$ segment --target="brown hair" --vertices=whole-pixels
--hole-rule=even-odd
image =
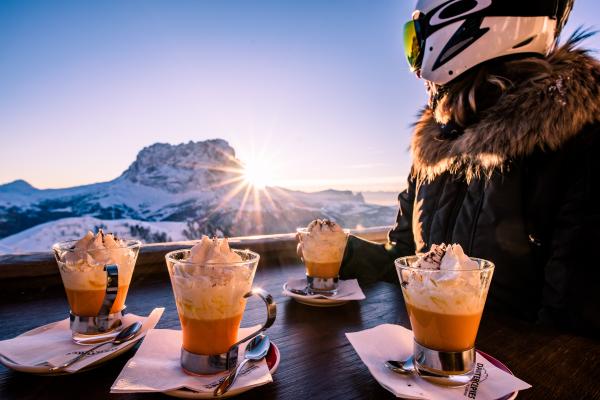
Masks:
[[[433,110],[435,119],[439,123],[445,124],[452,121],[460,126],[465,127],[477,121],[480,113],[492,106],[507,92],[521,84],[546,78],[550,75],[551,67],[547,59],[536,57],[527,57],[518,59],[506,60],[494,60],[477,66],[464,73],[464,75],[444,86],[440,86],[431,82],[426,83],[429,95],[429,105]]]

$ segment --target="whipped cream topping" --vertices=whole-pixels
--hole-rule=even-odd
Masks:
[[[203,236],[199,243],[191,249],[189,258],[173,264],[171,270],[171,279],[179,312],[188,318],[203,320],[210,320],[228,318],[243,313],[246,302],[244,295],[251,290],[256,266],[251,263],[239,265],[244,261],[241,256],[230,249],[227,239],[213,239]]]
[[[443,243],[440,245],[433,244],[430,251],[420,256],[418,260],[411,267],[436,270],[455,270],[478,269],[480,265],[475,261],[470,259],[464,252],[460,244],[451,244],[447,245]]]
[[[192,247],[189,261],[196,264],[211,263],[234,263],[243,261],[240,255],[239,255],[230,249],[227,238],[215,238],[211,240],[207,236],[203,236],[198,244]]]
[[[117,264],[119,272],[119,286],[126,285],[130,283],[137,256],[137,252],[127,246],[126,242],[109,233],[104,233],[100,228],[96,236],[89,230],[84,237],[77,241],[72,249],[59,249],[60,257],[58,261],[60,273],[65,287],[74,290],[98,290],[106,287],[106,273],[103,267],[108,264]]]
[[[421,256],[410,266],[419,270],[401,270],[403,284],[402,287],[406,302],[415,307],[429,311],[446,314],[458,314],[462,315],[479,313],[483,310],[493,270],[481,270],[478,262],[469,258],[459,244],[439,245],[434,244],[429,252]],[[486,278],[482,280],[482,275]]]
[[[302,249],[303,258],[308,261],[315,262],[339,262],[342,260],[347,241],[347,233],[336,223],[326,219],[322,220],[318,219],[310,222],[306,229],[299,231],[299,238]]]

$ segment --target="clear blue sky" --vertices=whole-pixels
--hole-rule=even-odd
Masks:
[[[402,186],[410,164],[408,149],[411,122],[425,99],[422,83],[411,76],[404,60],[402,46],[402,24],[410,18],[413,2],[402,0],[207,1],[0,1],[0,184],[22,177],[39,188],[62,187],[113,179],[130,164],[141,147],[157,142],[176,143],[220,137],[229,141],[243,161],[264,150],[279,179],[294,187],[309,189],[329,187],[370,190],[374,189],[397,190]],[[577,0],[567,31],[581,24],[589,26],[600,21],[600,3],[595,0]],[[600,49],[598,36],[587,43]]]

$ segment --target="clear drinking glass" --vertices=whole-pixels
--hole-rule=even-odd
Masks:
[[[418,373],[423,377],[439,384],[454,386],[460,386],[468,383],[472,377],[475,363],[475,340],[488,292],[494,269],[494,264],[488,260],[470,258],[478,263],[478,268],[451,270],[434,270],[412,267],[418,256],[398,258],[395,263],[414,336],[414,360]]]
[[[329,296],[337,294],[339,279],[339,272],[344,254],[346,241],[342,247],[336,246],[324,246],[325,251],[307,251],[306,246],[303,246],[302,255],[302,260],[305,264],[307,281],[307,289],[309,294],[319,294]],[[310,234],[307,228],[297,228],[297,236],[300,244],[306,241]],[[346,229],[343,230],[347,237],[350,231]]]
[[[56,243],[52,247],[60,272],[70,308],[70,325],[75,341],[90,339],[90,336],[101,336],[107,333],[121,328],[121,319],[124,313],[125,302],[141,243],[136,240],[121,240],[122,245],[116,248],[104,249],[83,250],[74,248],[77,240]]]
[[[202,375],[217,373],[234,367],[237,363],[238,345],[252,338],[272,325],[276,317],[276,305],[271,295],[259,288],[251,288],[259,259],[258,254],[248,250],[233,250],[242,258],[241,262],[214,263],[210,262],[200,264],[190,262],[191,250],[178,250],[166,254],[166,261],[171,281],[182,329],[183,338],[181,358],[181,364],[185,372]],[[238,341],[238,332],[245,308],[247,298],[255,294],[264,301],[267,309],[267,320],[257,331]]]

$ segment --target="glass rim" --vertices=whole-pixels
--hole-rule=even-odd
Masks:
[[[187,248],[185,249],[180,249],[169,252],[165,254],[165,258],[167,262],[177,263],[192,266],[196,266],[200,267],[205,266],[243,266],[249,264],[257,263],[260,259],[260,254],[257,253],[248,249],[240,250],[242,249],[230,249],[237,254],[244,254],[249,255],[251,259],[235,262],[210,262],[198,263],[192,262],[188,260],[182,260],[174,258],[175,255],[186,252],[191,252],[191,248]]]
[[[397,269],[398,268],[411,271],[415,271],[431,273],[454,272],[461,272],[484,271],[491,270],[495,269],[495,264],[488,260],[480,258],[474,257],[469,257],[469,259],[477,262],[482,267],[478,268],[469,268],[452,270],[430,269],[426,269],[422,268],[414,267],[410,265],[404,265],[400,263],[405,260],[408,264],[408,259],[414,259],[413,263],[419,257],[416,255],[409,256],[401,257],[394,260],[394,263]]]
[[[111,248],[93,249],[80,249],[76,250],[74,246],[80,239],[71,240],[58,242],[52,245],[52,250],[57,251],[62,251],[73,252],[77,251],[79,252],[83,251],[88,252],[93,252],[109,250],[120,249],[130,249],[137,248],[141,247],[142,243],[140,240],[132,239],[118,239],[124,243],[124,245],[116,247]]]

